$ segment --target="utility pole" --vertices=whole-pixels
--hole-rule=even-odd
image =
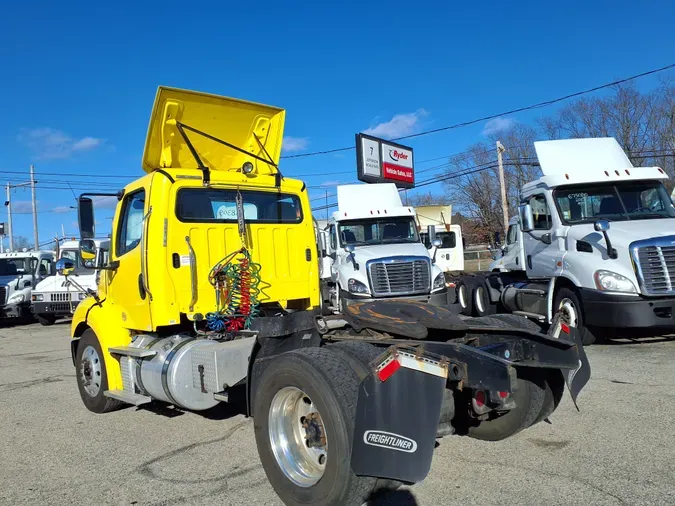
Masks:
[[[36,191],[35,186],[36,182],[34,176],[34,165],[30,165],[30,180],[32,196],[32,209],[33,217],[34,235],[34,239],[35,251],[39,251],[38,228],[37,210],[36,197]]]
[[[507,232],[508,226],[508,207],[506,195],[506,191],[504,174],[502,154],[505,150],[504,146],[502,145],[500,141],[496,141],[499,171],[499,176],[501,192],[502,205],[503,221],[504,229],[503,231],[505,240]]]
[[[13,235],[12,223],[11,206],[10,188],[11,188],[9,183],[7,183],[6,188],[6,200],[5,204],[7,207],[8,221],[9,243],[9,250],[12,251],[14,250]]]

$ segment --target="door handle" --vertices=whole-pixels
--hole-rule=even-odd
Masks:
[[[533,256],[529,255],[527,257],[527,265],[529,269],[532,269],[532,257]]]
[[[143,279],[143,275],[141,272],[138,277],[138,284],[139,294],[142,300],[145,300],[146,296],[146,291],[144,287]]]

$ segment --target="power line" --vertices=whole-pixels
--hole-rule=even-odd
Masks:
[[[496,118],[543,107],[588,94],[644,77],[675,68],[675,63],[659,68],[655,69],[584,90],[576,92],[552,99],[534,104],[498,113],[467,121],[448,126],[390,139],[394,141],[413,138],[467,126]],[[291,159],[308,157],[356,149],[354,145],[348,147],[338,148],[301,154],[282,156],[281,158]]]

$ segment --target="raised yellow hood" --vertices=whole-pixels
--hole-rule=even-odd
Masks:
[[[221,96],[167,87],[159,87],[151,115],[142,161],[142,169],[148,173],[160,168],[197,168],[197,163],[179,130],[178,123],[224,141],[265,160],[269,159],[278,165],[281,151],[285,116],[284,109]],[[276,173],[275,168],[263,162],[184,127],[185,132],[204,165],[211,170],[239,170],[245,161],[253,162],[258,174]]]

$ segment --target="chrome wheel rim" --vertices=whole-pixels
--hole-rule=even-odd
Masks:
[[[268,419],[269,433],[271,448],[278,466],[287,478],[297,486],[305,488],[315,485],[324,475],[327,458],[327,440],[323,422],[317,408],[308,396],[298,388],[292,387],[285,387],[276,393],[271,403]]]
[[[96,397],[100,391],[102,380],[102,371],[101,360],[96,350],[93,346],[89,345],[84,350],[82,356],[80,368],[80,379],[87,394],[92,397]]]
[[[475,303],[477,308],[480,313],[484,313],[483,300],[482,301],[483,291],[484,291],[482,287],[478,287],[476,291],[476,299]]]
[[[569,325],[575,328],[578,328],[578,320],[577,311],[575,306],[571,299],[565,297],[560,304],[559,309],[565,322]]]
[[[458,293],[458,297],[460,305],[463,309],[467,307],[466,300],[466,289],[465,285],[461,285],[459,288]]]

